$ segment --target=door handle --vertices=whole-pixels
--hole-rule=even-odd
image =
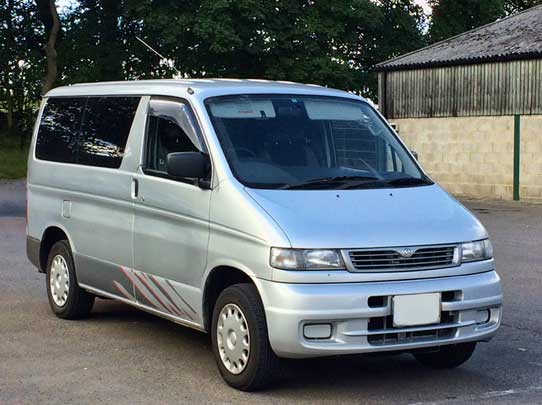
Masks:
[[[132,179],[132,185],[131,190],[132,198],[134,199],[138,198],[139,192],[139,183],[137,179]]]

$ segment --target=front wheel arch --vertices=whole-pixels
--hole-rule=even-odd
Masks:
[[[237,268],[228,266],[218,266],[209,272],[205,282],[203,296],[202,315],[204,328],[207,332],[211,332],[211,323],[215,304],[221,292],[232,285],[246,283],[255,285],[251,277],[245,272]]]

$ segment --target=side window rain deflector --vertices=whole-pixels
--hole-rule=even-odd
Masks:
[[[198,133],[197,126],[195,119],[188,105],[181,101],[161,98],[152,98],[149,104],[149,115],[170,120],[176,123],[186,134],[194,145],[201,151],[207,153],[207,150],[204,142],[202,141],[201,134]]]

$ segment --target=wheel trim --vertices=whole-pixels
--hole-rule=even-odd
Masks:
[[[246,318],[239,306],[230,303],[224,306],[220,312],[217,322],[217,341],[218,351],[223,365],[231,374],[239,374],[243,372],[247,366],[250,354],[250,334]]]
[[[51,262],[49,279],[51,296],[55,304],[59,307],[63,307],[66,303],[69,294],[70,282],[68,266],[66,261],[62,255],[56,255]]]

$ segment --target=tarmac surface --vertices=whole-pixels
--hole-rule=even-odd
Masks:
[[[489,343],[479,344],[473,358],[463,366],[455,370],[435,371],[422,367],[409,355],[383,356],[356,356],[286,361],[284,379],[273,389],[256,393],[244,393],[229,388],[222,380],[215,365],[207,336],[113,301],[97,300],[91,318],[80,321],[66,321],[56,318],[49,309],[45,287],[45,278],[27,260],[25,250],[24,181],[0,183],[0,404],[39,403],[94,403],[105,401],[112,403],[277,403],[315,403],[334,402],[423,404],[504,403],[542,403],[542,206],[508,202],[470,201],[465,202],[486,226],[492,238],[498,271],[503,281],[505,300],[503,324],[497,336]]]

